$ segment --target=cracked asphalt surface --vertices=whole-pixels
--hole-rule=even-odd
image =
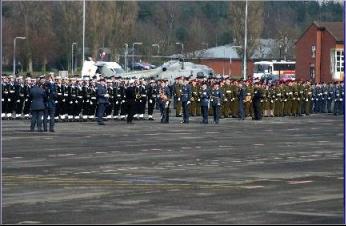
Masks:
[[[8,224],[28,223],[49,224],[213,224],[343,224],[343,144],[344,131],[343,117],[325,114],[302,117],[266,118],[260,121],[229,119],[222,119],[218,125],[212,124],[204,125],[199,123],[200,118],[191,118],[190,124],[179,124],[181,118],[171,117],[171,124],[161,124],[157,121],[136,121],[133,126],[121,121],[107,121],[105,126],[99,126],[94,122],[84,122],[56,123],[56,133],[29,133],[29,121],[2,121],[3,137],[2,157],[3,169],[3,223]]]

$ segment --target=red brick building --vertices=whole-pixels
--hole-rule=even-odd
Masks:
[[[223,58],[209,58],[211,59],[203,58],[205,59],[201,59],[197,62],[200,64],[206,65],[213,69],[216,74],[224,75],[228,75],[232,78],[241,78],[243,77],[242,70],[243,64],[243,60],[241,59],[231,59],[231,61],[228,57],[227,59]],[[254,65],[252,60],[248,60],[247,67],[247,78],[252,78]]]
[[[296,78],[302,80],[311,80],[317,82],[327,82],[343,80],[344,78],[344,43],[343,22],[313,22],[296,42]]]
[[[238,54],[236,50],[241,47],[230,44],[226,44],[228,45],[219,46],[193,52],[194,53],[188,53],[185,57],[189,60],[195,63],[206,65],[213,69],[216,74],[229,76],[232,78],[243,78],[243,59]],[[254,62],[260,60],[269,60],[274,59],[272,51],[276,44],[276,40],[272,39],[260,39],[258,48],[254,52],[252,56],[247,60],[247,78],[252,78],[254,70]]]

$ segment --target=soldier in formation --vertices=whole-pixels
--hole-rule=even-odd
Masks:
[[[130,108],[135,120],[154,120],[153,115],[156,109],[160,109],[162,122],[169,122],[170,107],[175,108],[177,117],[183,117],[183,122],[188,123],[190,117],[201,117],[204,122],[206,118],[205,112],[215,117],[214,121],[219,123],[219,118],[236,118],[243,119],[247,118],[260,119],[264,117],[282,117],[289,116],[296,117],[319,113],[327,113],[338,115],[344,115],[344,82],[315,83],[299,81],[278,82],[270,84],[261,83],[253,84],[249,81],[239,81],[228,78],[218,79],[197,79],[191,80],[184,77],[178,77],[172,86],[167,81],[135,79],[130,83],[128,79],[123,79],[119,77],[114,77],[105,80],[102,91],[107,100],[100,99],[100,81],[95,78],[88,80],[77,78],[62,78],[49,76],[43,89],[48,90],[46,118],[51,130],[54,126],[53,121],[63,122],[99,120],[126,120],[129,115],[129,97],[125,94],[128,87],[134,87],[134,107]],[[35,78],[7,76],[2,75],[2,119],[30,119],[30,106],[31,102],[30,95],[30,90],[36,82]],[[100,101],[105,103],[100,107]]]

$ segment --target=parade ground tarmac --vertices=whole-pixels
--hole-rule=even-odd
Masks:
[[[56,123],[56,133],[29,132],[29,120],[2,121],[2,199],[2,222],[6,224],[32,223],[41,224],[289,224],[343,224],[343,147],[344,143],[343,116],[335,116],[328,114],[301,117],[265,118],[261,121],[230,119],[221,119],[220,124],[200,124],[201,117],[191,119],[190,124],[179,124],[181,118],[171,117],[170,124],[160,124],[159,120],[151,121],[135,121],[133,125],[129,125],[122,121],[107,121],[105,126],[99,126],[94,122],[80,122]]]

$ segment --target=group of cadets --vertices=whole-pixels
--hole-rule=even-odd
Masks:
[[[296,116],[309,115],[313,113],[334,113],[334,115],[339,115],[344,114],[344,83],[342,82],[312,84],[308,81],[292,81],[269,83],[253,83],[249,80],[245,81],[239,81],[226,78],[219,81],[215,80],[199,81],[195,80],[191,81],[190,116],[202,116],[201,109],[203,90],[203,84],[207,85],[211,94],[208,111],[208,115],[217,115],[218,108],[213,108],[215,101],[220,108],[220,118],[236,118],[243,119],[250,117],[257,120],[263,117],[273,117]],[[174,98],[176,105],[176,117],[183,116],[183,102],[180,97],[184,89],[182,80],[178,79],[174,86]]]
[[[134,119],[145,119],[147,109],[147,119],[154,120],[153,115],[155,109],[160,110],[162,123],[168,123],[170,108],[176,108],[176,117],[182,117],[182,123],[189,123],[189,116],[199,116],[203,118],[202,123],[208,123],[208,116],[213,116],[214,122],[219,123],[219,118],[236,118],[243,119],[250,117],[257,120],[266,117],[300,116],[315,113],[332,113],[336,115],[344,114],[344,86],[343,82],[312,84],[308,81],[293,81],[270,83],[253,83],[249,81],[240,81],[227,78],[217,79],[198,79],[192,80],[182,77],[178,77],[173,84],[160,80],[133,80],[136,96],[133,108]],[[55,111],[54,118],[58,121],[82,121],[95,120],[97,112],[97,88],[99,81],[95,78],[88,80],[77,78],[71,78],[67,79],[56,77],[54,82],[56,87]],[[2,76],[2,119],[15,119],[30,118],[30,90],[36,79],[8,76]],[[130,85],[130,80],[113,77],[106,80],[106,87],[108,95],[108,103],[105,110],[104,118],[118,120],[126,120],[127,115],[126,90]]]

